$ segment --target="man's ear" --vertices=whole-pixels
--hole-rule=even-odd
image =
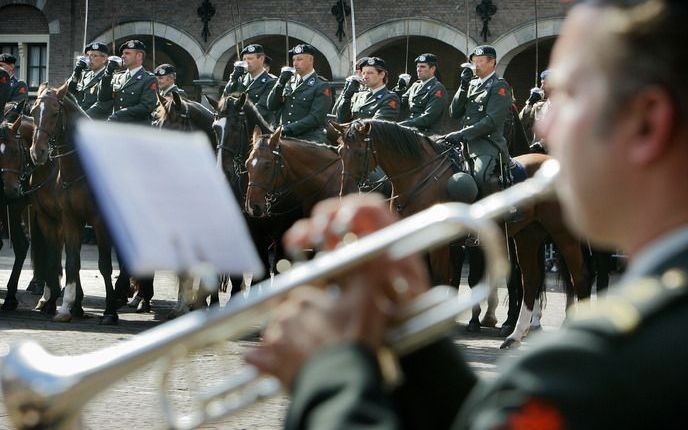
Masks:
[[[653,87],[641,91],[628,105],[627,114],[620,119],[623,128],[627,130],[625,134],[627,158],[633,164],[640,166],[651,164],[667,154],[675,140],[678,129],[678,114],[672,98],[665,89],[658,87]]]

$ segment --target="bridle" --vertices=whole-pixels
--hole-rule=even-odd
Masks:
[[[223,135],[217,146],[219,152],[218,156],[221,163],[226,152],[232,155],[233,169],[238,180],[240,181],[242,176],[247,173],[245,162],[248,155],[248,127],[245,113],[241,110],[238,114],[239,134],[239,139],[240,143],[238,152],[235,147],[227,146],[225,143],[226,140]],[[224,118],[227,120],[230,117],[216,114],[216,120]],[[226,136],[225,130],[222,131]]]
[[[13,173],[17,175],[19,186],[19,194],[17,198],[25,197],[41,189],[55,175],[50,175],[40,184],[27,190],[23,188],[38,167],[32,163],[27,145],[23,144],[26,140],[21,135],[21,125],[14,134],[13,138],[18,150],[20,157],[19,163],[20,169],[6,168],[0,168],[0,179],[6,173]],[[0,127],[0,144],[8,145],[10,143],[9,132],[9,127]]]

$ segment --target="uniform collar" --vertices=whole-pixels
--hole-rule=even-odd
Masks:
[[[130,78],[136,75],[143,67],[142,65],[136,68],[129,70],[128,71],[130,75]]]
[[[305,82],[307,80],[315,74],[315,70],[312,70],[310,73],[302,77],[301,78],[301,82]]]
[[[680,252],[688,246],[688,225],[684,225],[662,235],[642,248],[635,256],[632,261],[622,280],[625,281],[640,277],[651,275],[655,271],[660,268],[665,261]]]
[[[379,87],[375,89],[369,89],[372,94],[376,94],[381,91],[385,88],[386,88],[384,84],[383,84]]]
[[[92,71],[94,76],[95,76],[104,71],[105,70],[105,66],[104,66],[99,69],[94,71]]]
[[[420,81],[422,82],[422,85],[424,85],[431,82],[434,79],[436,79],[436,76],[432,76],[432,77],[424,81]]]
[[[479,78],[479,85],[481,85],[489,80],[495,75],[496,71],[493,71],[493,72],[483,79]]]
[[[251,80],[254,81],[258,79],[259,77],[265,73],[266,73],[265,69],[261,69],[261,71],[254,76],[249,74]]]
[[[176,83],[174,84],[173,84],[169,87],[166,89],[161,91],[161,96],[165,96],[167,95],[177,87]]]

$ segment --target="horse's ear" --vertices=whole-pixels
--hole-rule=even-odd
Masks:
[[[237,99],[235,103],[235,107],[238,109],[242,109],[247,99],[247,94],[244,92],[242,92],[238,99]]]
[[[260,138],[262,134],[262,132],[259,126],[256,125],[253,130],[253,134],[252,136],[254,146],[258,141]]]
[[[68,91],[69,80],[67,80],[64,84],[57,89],[56,94],[57,98],[61,100],[64,98]]]
[[[271,148],[275,148],[279,142],[281,138],[283,129],[281,128],[283,127],[278,127],[276,131],[271,135],[269,142],[269,144]]]
[[[11,128],[12,133],[16,133],[20,126],[21,126],[22,118],[20,114],[12,124],[10,128]]]
[[[40,84],[38,89],[37,92],[37,96],[41,96],[43,92],[45,92],[48,87],[48,83],[46,82],[44,82]]]
[[[218,110],[218,106],[219,102],[213,98],[206,94],[204,94],[204,96],[207,101],[213,109],[217,112]]]
[[[370,132],[371,128],[371,124],[368,122],[359,122],[355,125],[355,129],[359,132],[363,134],[368,135]]]
[[[175,91],[172,92],[172,97],[175,108],[179,111],[180,111],[182,106],[182,102],[181,98],[177,92]]]

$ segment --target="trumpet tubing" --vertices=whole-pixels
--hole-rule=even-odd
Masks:
[[[447,287],[435,287],[420,297],[404,310],[400,322],[387,333],[388,346],[398,354],[404,354],[432,341],[452,325],[458,315],[486,297],[492,287],[503,284],[509,272],[502,236],[494,220],[507,214],[514,207],[533,203],[550,195],[558,169],[557,161],[548,161],[533,178],[470,205],[455,203],[439,204],[314,259],[253,287],[250,293],[232,300],[223,308],[215,308],[205,312],[194,312],[160,325],[128,340],[94,352],[73,356],[53,356],[35,342],[26,341],[13,346],[2,360],[0,378],[6,409],[11,422],[18,428],[78,428],[81,408],[94,396],[125,376],[152,362],[226,340],[237,339],[255,331],[264,321],[274,303],[295,287],[346,273],[362,263],[384,254],[393,259],[398,259],[445,244],[470,232],[479,234],[486,254],[487,266],[485,277],[468,301],[459,303],[455,296],[449,300]],[[256,389],[247,386],[259,377],[255,370],[246,367],[241,377],[218,385],[199,399],[199,410],[186,417],[176,417],[166,398],[162,402],[171,428],[192,428],[212,419],[216,419],[277,391],[279,387],[275,380],[262,377]],[[232,394],[238,390],[248,394],[238,399]]]

